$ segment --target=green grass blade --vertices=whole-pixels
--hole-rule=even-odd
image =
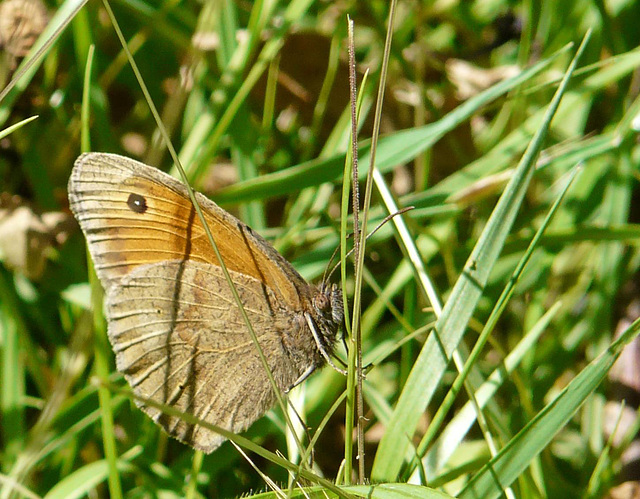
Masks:
[[[503,488],[509,486],[523,470],[529,466],[533,458],[546,447],[558,430],[564,426],[605,377],[625,346],[640,332],[640,319],[634,322],[620,338],[586,367],[562,390],[560,394],[539,413],[502,451],[474,476],[470,483],[462,490],[458,497],[462,499],[480,498],[487,499],[501,496]],[[496,483],[496,477],[500,478],[500,483]]]
[[[20,129],[21,127],[38,118],[38,116],[33,116],[31,117],[23,120],[10,126],[5,129],[0,131],[0,139],[4,138],[10,134],[14,131]]]
[[[515,346],[505,359],[503,364],[490,375],[485,383],[476,390],[475,397],[480,407],[484,407],[519,364],[545,331],[558,311],[560,305],[556,303],[524,337],[519,344]],[[425,466],[428,478],[435,478],[435,473],[442,470],[448,459],[463,440],[476,420],[475,408],[471,402],[467,402],[458,412],[440,434],[429,451],[425,456]],[[430,485],[435,485],[429,481]]]
[[[468,119],[481,108],[516,87],[528,81],[550,65],[565,50],[563,50],[523,71],[519,74],[492,87],[466,102],[437,122],[426,126],[404,130],[379,138],[376,160],[376,168],[383,173],[387,173],[398,164],[410,161],[428,149],[444,135]],[[312,160],[275,173],[262,176],[258,179],[248,180],[220,190],[213,199],[223,205],[287,194],[308,187],[335,180],[341,177],[344,163],[344,153],[325,158]],[[369,139],[361,142],[359,146],[360,160],[361,164],[368,164],[371,144]],[[366,169],[361,169],[360,180],[366,177]]]
[[[399,398],[391,420],[381,441],[373,464],[372,479],[380,481],[390,481],[395,480],[411,446],[411,440],[421,414],[425,410],[443,375],[455,350],[465,331],[468,323],[512,225],[534,171],[536,159],[552,119],[558,107],[584,46],[584,41],[566,73],[565,77],[547,111],[544,123],[536,134],[492,214],[460,277],[456,283],[441,315],[413,367]]]
[[[369,499],[452,499],[452,496],[437,490],[425,487],[409,484],[399,484],[362,485],[346,486],[340,489],[357,497]],[[338,497],[334,492],[314,487],[302,489],[295,489],[289,497],[294,498],[305,498],[314,497],[333,498]],[[269,492],[247,496],[253,499],[281,499],[282,496],[273,492]]]
[[[106,460],[98,460],[90,463],[78,469],[71,474],[59,481],[44,497],[46,499],[73,499],[87,496],[102,482],[108,477],[110,465]],[[143,448],[139,446],[134,448],[123,455],[117,466],[121,471],[133,468],[127,463],[138,456],[143,452]]]

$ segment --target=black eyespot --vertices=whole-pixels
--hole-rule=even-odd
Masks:
[[[145,213],[147,209],[147,203],[145,197],[135,193],[131,193],[128,198],[127,203],[128,206],[133,212],[141,214]]]

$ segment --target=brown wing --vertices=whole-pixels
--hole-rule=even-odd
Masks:
[[[172,177],[156,169],[122,156],[102,153],[91,153],[80,156],[76,162],[69,183],[70,206],[86,236],[98,276],[107,290],[138,266],[172,260],[191,260],[220,266],[184,186]],[[307,296],[308,285],[289,263],[268,243],[251,229],[198,192],[196,195],[227,268],[254,278],[268,286],[293,310],[301,309],[300,295]]]
[[[267,411],[275,400],[273,391],[253,343],[220,268],[209,264],[193,261],[173,262],[140,266],[126,276],[107,295],[109,334],[116,356],[118,370],[123,372],[134,392],[140,396],[168,405],[232,432],[242,432]],[[287,309],[273,310],[265,298],[262,284],[254,278],[232,273],[233,278],[276,382],[281,390],[288,390],[312,362],[311,355],[303,366],[295,362],[285,348],[283,337],[306,327],[302,314]],[[214,451],[225,439],[219,435],[199,425],[192,425],[177,417],[168,415],[141,402],[136,403],[172,436],[206,452]],[[312,338],[308,335],[307,349],[315,348]]]

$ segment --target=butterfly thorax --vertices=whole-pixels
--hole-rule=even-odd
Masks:
[[[286,315],[286,324],[281,325],[283,346],[291,361],[295,366],[299,376],[312,370],[321,367],[325,362],[325,355],[331,355],[343,320],[342,291],[336,286],[322,284],[318,286],[307,286],[306,292],[301,296],[302,302],[302,310],[292,315]]]

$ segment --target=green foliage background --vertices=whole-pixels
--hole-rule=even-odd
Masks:
[[[296,395],[311,435],[323,428],[314,446],[315,467],[290,488],[314,485],[309,494],[441,497],[445,494],[477,497],[601,497],[623,481],[639,479],[625,452],[636,444],[639,381],[635,337],[640,306],[638,116],[640,4],[631,0],[612,2],[399,2],[396,8],[376,164],[382,175],[376,179],[368,231],[389,211],[389,199],[415,209],[402,215],[406,230],[389,222],[367,242],[361,317],[364,361],[374,363],[365,380],[365,478],[380,483],[422,484],[348,487],[357,477],[344,472],[347,412],[343,401],[330,411],[345,391],[345,378],[327,367],[313,376]],[[361,94],[360,151],[361,179],[366,174],[390,5],[384,2],[194,2],[124,0],[110,5],[193,185],[267,237],[310,281],[319,279],[339,242],[341,185],[349,139],[346,15],[354,20],[359,82],[370,71]],[[276,485],[270,485],[230,443],[205,458],[167,437],[133,405],[126,383],[116,371],[101,323],[94,327],[83,237],[76,231],[46,249],[44,273],[33,276],[6,256],[26,231],[7,217],[0,270],[0,488],[2,497],[156,496],[229,497],[282,487],[286,495],[290,475],[271,455],[250,453],[253,464]],[[5,42],[4,73],[7,91],[0,102],[0,186],[5,199],[17,194],[37,212],[67,212],[66,183],[74,160],[82,150],[118,152],[170,171],[171,161],[103,3],[71,0],[48,4],[51,20],[32,52],[13,70]],[[252,427],[246,436],[266,449],[288,456],[282,415],[275,410]],[[472,354],[464,386],[454,380],[478,340],[482,348]],[[353,304],[354,280],[350,264],[343,290]],[[592,30],[573,72],[566,72],[588,30]],[[314,476],[336,480],[341,489],[328,492]],[[545,229],[530,252],[525,250],[540,227]],[[631,343],[616,368],[611,367],[626,344]],[[567,86],[552,100],[565,74]],[[513,275],[525,255],[528,265]],[[37,114],[37,120],[10,128]]]

